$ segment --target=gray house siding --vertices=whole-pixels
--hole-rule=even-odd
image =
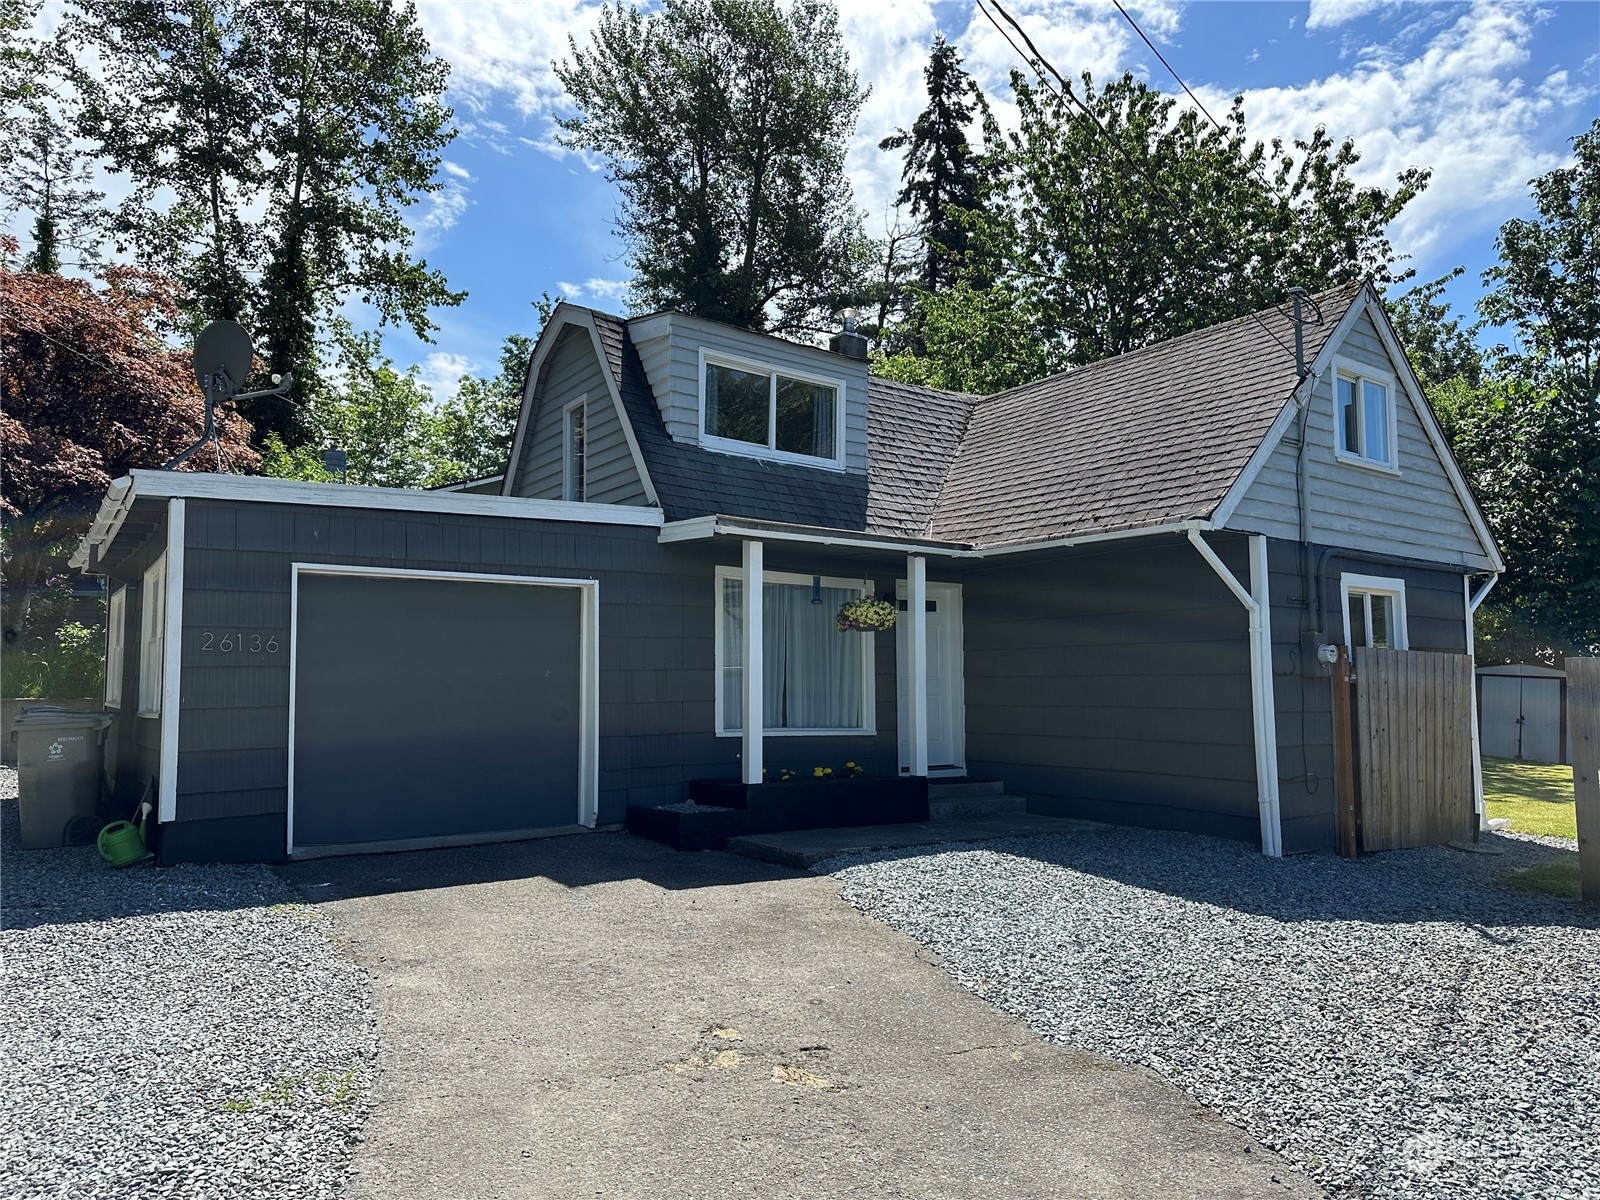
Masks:
[[[186,586],[183,619],[183,705],[175,822],[164,828],[163,859],[271,859],[283,856],[287,805],[290,587],[293,562],[599,579],[599,822],[620,823],[629,804],[660,804],[686,800],[689,779],[736,777],[740,739],[715,737],[713,721],[714,565],[736,562],[738,546],[718,546],[715,553],[660,546],[652,528],[230,502],[188,500]],[[765,747],[769,766],[839,765],[852,759],[876,774],[895,772],[893,639],[879,638],[877,649],[878,733],[873,737],[771,738]],[[202,648],[205,635],[225,632],[278,645],[276,651],[227,658]],[[774,556],[773,569],[835,572],[839,564]]]
[[[588,330],[571,325],[565,329],[543,366],[532,423],[525,438],[522,463],[511,494],[528,498],[563,499],[564,433],[564,407],[581,395],[586,397],[587,446],[586,497],[590,502],[645,505],[648,500]]]
[[[628,327],[669,434],[677,441],[699,443],[699,352],[727,355],[809,375],[840,379],[844,384],[845,422],[845,470],[864,474],[868,468],[867,401],[867,364],[823,349],[795,344],[725,325],[678,314],[663,314],[630,322]]]
[[[1334,369],[1330,368],[1315,383],[1307,426],[1306,484],[1312,542],[1374,553],[1489,568],[1485,554],[1417,413],[1398,384],[1399,372],[1388,356],[1369,315],[1363,313],[1336,352],[1336,359],[1385,372],[1395,378],[1400,475],[1341,462],[1334,455]],[[1229,528],[1264,533],[1275,538],[1298,541],[1297,454],[1291,435],[1277,446],[1228,521]]]
[[[166,511],[164,502],[157,508],[151,505],[157,526],[141,544],[128,550],[114,565],[115,575],[108,583],[113,590],[122,583],[126,588],[121,704],[105,708],[116,717],[106,748],[107,766],[114,809],[119,815],[131,816],[148,787],[153,805],[156,791],[150,786],[159,779],[162,717],[140,717],[138,713],[141,675],[141,639],[143,604],[143,574],[165,548]]]
[[[1303,636],[1318,619],[1307,601],[1299,544],[1273,539],[1268,542],[1273,644],[1273,663],[1283,846],[1285,854],[1325,849],[1335,846],[1331,687],[1326,669],[1313,662],[1314,640]],[[1340,577],[1347,573],[1399,578],[1405,582],[1408,644],[1414,650],[1466,653],[1463,573],[1414,563],[1402,564],[1313,545],[1307,562],[1322,574],[1322,630],[1315,642],[1343,642]]]
[[[1186,541],[1148,539],[1113,550],[1089,552],[968,574],[964,582],[968,770],[973,777],[1002,778],[1011,792],[1026,795],[1034,812],[1202,832],[1247,841],[1259,840],[1246,611]],[[1241,538],[1215,537],[1212,545],[1237,576],[1248,578],[1246,542]]]

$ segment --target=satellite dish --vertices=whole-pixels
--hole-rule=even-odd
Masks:
[[[220,372],[226,372],[226,377],[215,391],[229,397],[243,383],[250,373],[253,357],[253,348],[250,336],[244,328],[235,322],[227,320],[218,320],[211,323],[199,334],[194,351],[194,368],[202,389],[207,391],[211,377]]]

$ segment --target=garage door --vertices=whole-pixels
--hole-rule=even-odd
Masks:
[[[291,849],[440,839],[458,841],[577,824],[580,819],[582,592],[576,587],[301,571],[297,585]]]

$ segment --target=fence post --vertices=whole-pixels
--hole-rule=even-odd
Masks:
[[[1586,900],[1600,902],[1600,658],[1568,658],[1565,662],[1568,684],[1568,717],[1570,729],[1570,752],[1574,784],[1582,897]]]
[[[1352,859],[1358,857],[1353,741],[1351,710],[1351,666],[1346,647],[1340,645],[1331,671],[1332,709],[1332,728],[1337,834],[1341,856]]]

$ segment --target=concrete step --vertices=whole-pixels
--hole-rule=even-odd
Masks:
[[[989,793],[967,796],[955,796],[929,800],[930,820],[965,820],[993,818],[1011,815],[1027,814],[1026,797]]]
[[[888,849],[907,848],[1049,834],[1090,833],[1106,827],[1082,820],[1022,814],[984,820],[928,822],[734,836],[729,838],[725,849],[737,855],[803,868],[838,855]]]
[[[945,780],[930,780],[928,787],[929,800],[938,800],[947,798],[998,795],[1004,794],[1005,784],[998,780],[977,780],[961,778]]]

